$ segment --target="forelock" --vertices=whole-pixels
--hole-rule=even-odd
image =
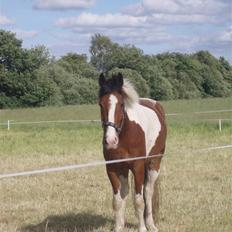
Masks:
[[[122,92],[122,88],[120,86],[116,85],[115,86],[115,82],[113,78],[106,80],[105,84],[102,85],[99,90],[99,96],[100,98],[104,96],[105,95],[109,94],[115,91],[120,93]]]

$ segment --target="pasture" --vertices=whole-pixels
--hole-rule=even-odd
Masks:
[[[232,231],[232,173],[231,169],[232,157],[232,149],[196,152],[197,149],[221,145],[232,144],[232,121],[223,121],[222,132],[219,131],[217,121],[205,119],[232,119],[232,112],[222,112],[202,114],[194,114],[190,112],[232,109],[231,98],[224,99],[186,100],[163,102],[167,113],[186,113],[185,115],[167,116],[168,124],[168,138],[166,155],[163,159],[161,167],[161,199],[159,231],[168,232],[176,231],[181,232],[217,232],[221,231],[226,232]],[[104,165],[98,167],[24,177],[0,179],[0,231],[5,232],[23,231],[43,232],[86,232],[90,231],[107,232],[113,228],[113,213],[111,207],[111,186],[106,175]],[[50,124],[22,125],[12,125],[10,132],[5,125],[0,125],[0,173],[4,173],[91,162],[103,159],[101,144],[102,129],[99,123],[51,123]],[[72,106],[31,109],[0,110],[0,123],[7,120],[24,121],[31,121],[85,119],[99,119],[98,105],[88,106]],[[137,220],[135,216],[131,196],[127,202],[125,231],[129,232],[136,231]]]

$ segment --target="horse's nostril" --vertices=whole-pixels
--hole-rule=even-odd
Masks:
[[[115,137],[110,138],[112,137],[106,137],[104,140],[104,144],[107,145],[117,145],[118,143],[118,139],[119,138]]]
[[[108,143],[106,138],[104,138],[104,142],[107,146]]]
[[[118,139],[119,138],[115,137],[114,142],[116,144],[118,144]]]

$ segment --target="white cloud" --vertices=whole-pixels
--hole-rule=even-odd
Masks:
[[[86,37],[82,41],[86,48],[89,45],[91,36],[96,33],[100,33],[110,37],[114,41],[118,42],[122,44],[128,43],[140,47],[144,47],[147,53],[166,52],[164,51],[194,52],[198,50],[208,50],[218,56],[223,54],[227,57],[232,57],[229,53],[232,39],[232,30],[222,30],[228,23],[229,13],[229,4],[232,4],[227,0],[198,0],[194,1],[186,0],[143,0],[141,3],[135,4],[127,8],[121,13],[96,14],[90,13],[82,13],[75,17],[67,17],[59,18],[55,23],[55,25],[73,33],[73,44],[69,44],[69,47],[75,47],[75,40],[80,41],[80,37]],[[220,25],[221,31],[215,25]]]
[[[79,36],[86,36],[88,43],[92,34],[100,33],[110,37],[115,41],[122,43],[128,43],[138,45],[164,45],[173,49],[181,49],[188,51],[200,44],[202,40],[199,36],[190,34],[191,35],[177,35],[174,33],[169,31],[170,26],[190,23],[196,23],[202,26],[202,23],[209,22],[213,23],[218,22],[216,18],[211,16],[194,14],[190,15],[177,15],[161,13],[154,14],[147,16],[136,16],[119,13],[113,14],[105,14],[101,15],[89,13],[82,13],[78,16],[74,17],[59,18],[56,22],[56,26],[68,29]]]
[[[223,31],[216,37],[218,41],[222,42],[226,42],[231,43],[230,45],[232,48],[232,26],[227,30]]]
[[[207,50],[209,51],[217,57],[224,56],[231,62],[232,62],[232,31],[230,27],[228,30],[215,31],[210,33],[206,31],[206,32],[194,36],[188,35],[180,36],[176,35],[172,36],[171,40],[167,43],[169,43],[169,51],[175,51],[187,53],[192,53],[201,50]]]
[[[37,31],[29,30],[16,29],[12,29],[12,32],[16,33],[16,36],[21,39],[25,39],[32,38],[38,35],[38,32]]]
[[[16,22],[14,20],[2,15],[0,15],[0,25],[8,25],[13,24]]]
[[[227,4],[223,1],[209,0],[193,0],[195,1],[189,0],[143,0],[139,3],[135,4],[133,4],[125,8],[124,11],[125,12],[132,15],[145,15],[157,13],[176,14],[200,14],[209,15],[216,14],[220,13],[227,8]]]
[[[75,52],[81,54],[86,54],[86,50],[87,52],[89,48],[89,41],[84,40],[86,41],[76,42],[60,42],[48,45],[49,50],[51,50],[52,54],[58,57],[62,56],[70,52]],[[76,40],[77,41],[77,37]]]
[[[155,26],[148,22],[148,18],[144,16],[143,17],[131,16],[118,13],[116,14],[111,14],[99,15],[88,13],[83,13],[76,17],[59,18],[56,22],[57,26],[69,29],[76,34],[80,35],[84,35],[89,38],[96,33],[100,33],[110,37],[114,40],[124,43],[150,43],[158,41],[165,41],[171,36],[166,32],[165,27],[161,26]]]
[[[138,27],[145,26],[146,18],[147,17],[136,17],[128,15],[124,15],[119,13],[115,14],[110,14],[100,15],[89,13],[81,13],[79,16],[75,17],[61,18],[56,21],[56,25],[62,27],[74,27],[72,28],[79,27],[103,27],[107,28],[116,27]]]
[[[83,53],[88,54],[89,47],[91,38],[91,34],[81,34],[69,32],[65,33],[60,32],[56,32],[51,35],[55,38],[55,41],[51,42],[48,44],[47,45],[52,54],[58,57],[59,57],[68,53],[69,52],[75,52],[81,54]]]
[[[145,0],[140,3],[133,4],[128,6],[124,9],[124,12],[131,15],[146,15],[150,13],[156,13],[154,12],[165,13],[173,13],[177,11],[178,9],[178,5],[174,2],[172,0],[158,1],[147,1]]]
[[[148,18],[147,22],[151,24],[173,24],[192,24],[211,23],[219,23],[221,20],[216,17],[212,16],[205,15],[199,14],[194,14],[190,15],[186,14],[179,14],[175,15],[171,14],[158,13],[150,16]]]
[[[101,15],[89,13],[82,13],[75,17],[67,17],[59,18],[55,23],[56,26],[64,28],[68,28],[72,30],[79,31],[85,31],[108,30],[112,28],[137,28],[138,32],[143,28],[149,28],[151,30],[161,24],[165,25],[178,24],[185,24],[192,23],[199,24],[208,22],[209,23],[217,23],[218,19],[212,16],[211,17],[204,15],[176,15],[160,13],[158,14],[153,14],[149,16],[135,16],[118,13],[114,14],[107,14]]]
[[[126,28],[108,29],[107,32],[102,31],[102,33],[103,33],[113,39],[123,44],[127,43],[132,44],[145,44],[149,45],[157,43],[164,43],[170,41],[172,37],[166,30],[167,29],[160,27],[156,27],[158,28],[139,28],[141,29],[133,28]]]
[[[182,24],[193,23],[202,24],[200,23],[209,21],[214,22],[218,21],[214,17],[208,18],[208,16],[200,15],[177,15],[173,18],[173,14],[167,14],[161,13],[148,16],[136,16],[119,13],[113,14],[105,14],[101,15],[89,13],[82,13],[78,16],[74,17],[66,17],[58,19],[55,24],[59,27],[64,28],[74,33],[74,38],[85,36],[84,41],[89,44],[91,36],[96,33],[100,33],[110,37],[114,41],[124,44],[126,43],[133,44],[137,46],[164,46],[174,51],[174,49],[183,49],[183,51],[189,51],[199,42],[199,38],[195,39],[192,35],[189,37],[177,35],[174,33],[169,31],[170,26]],[[64,41],[69,41],[69,38]]]
[[[34,5],[35,10],[36,9],[55,10],[64,10],[79,9],[83,9],[92,7],[95,3],[95,0],[37,0]]]
[[[154,21],[154,22],[166,24],[174,24],[178,22],[183,24],[190,23],[219,23],[228,21],[230,17],[231,11],[230,13],[231,5],[228,1],[218,0],[165,0],[143,0],[139,3],[130,5],[123,9],[123,13],[134,16],[144,16],[151,17]]]

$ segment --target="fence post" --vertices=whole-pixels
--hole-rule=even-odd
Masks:
[[[223,120],[219,119],[219,129],[220,133],[222,129],[222,121]]]
[[[9,132],[10,129],[10,120],[8,120],[7,123],[7,128]]]

